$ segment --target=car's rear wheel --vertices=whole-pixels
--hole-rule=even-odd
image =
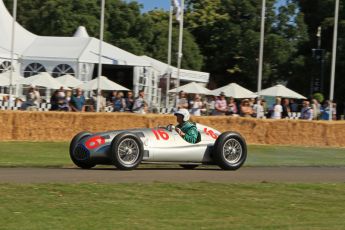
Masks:
[[[199,166],[196,164],[180,164],[181,167],[185,169],[191,170],[196,168],[197,167]]]
[[[130,170],[134,169],[139,165],[142,160],[143,156],[143,145],[139,137],[132,133],[119,133],[113,140],[111,144],[110,153],[110,158],[112,162],[118,169],[125,170]]]
[[[235,170],[241,167],[245,161],[247,156],[247,148],[246,143],[243,137],[239,133],[233,132],[224,132],[218,137],[214,146],[213,158],[216,164],[221,168],[225,170]]]
[[[82,148],[84,147],[80,146],[79,145],[80,141],[83,139],[88,137],[92,135],[90,132],[84,131],[83,131],[74,136],[74,137],[71,142],[70,145],[69,149],[70,157],[74,164],[79,167],[85,169],[89,169],[95,166],[96,164],[93,163],[88,161],[88,151]]]

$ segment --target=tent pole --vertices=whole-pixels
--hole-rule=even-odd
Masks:
[[[181,0],[181,15],[179,20],[180,24],[179,31],[179,43],[178,52],[177,73],[177,85],[176,89],[179,87],[180,87],[180,74],[181,64],[183,53],[182,54],[183,36],[183,32],[184,14],[184,0]],[[177,105],[178,94],[177,90],[176,91],[176,107]]]
[[[332,120],[333,114],[333,109],[334,89],[335,73],[336,61],[337,41],[338,32],[338,28],[339,8],[339,0],[336,0],[335,5],[334,27],[333,38],[332,57],[331,75],[330,84],[330,97],[329,95],[330,103],[329,120]]]
[[[165,107],[168,108],[169,104],[169,94],[168,92],[170,88],[171,69],[171,56],[172,38],[172,22],[173,8],[175,7],[173,7],[170,2],[169,24],[168,42],[168,56],[167,58],[168,64],[167,76],[166,81],[167,79],[166,86],[166,98]]]
[[[264,42],[265,21],[265,16],[266,0],[262,0],[261,22],[260,35],[260,47],[259,58],[258,77],[257,89],[258,95],[258,97],[262,87],[262,72],[263,60]],[[259,98],[257,101],[257,119],[259,116],[259,112],[260,102]]]
[[[14,103],[12,103],[13,101],[12,95],[13,93],[13,81],[14,63],[14,54],[15,36],[15,26],[17,14],[17,0],[14,0],[13,3],[13,16],[12,27],[11,46],[11,58],[10,73],[10,77],[9,96],[9,105],[7,109],[9,109],[9,111]]]
[[[104,18],[105,4],[105,0],[102,0],[101,2],[101,6],[100,25],[100,32],[99,51],[99,55],[98,66],[98,70],[97,89],[97,101],[96,112],[99,112],[100,110],[100,96],[101,92],[100,85],[100,80],[102,72],[102,59],[101,61],[102,55],[102,45],[103,41],[104,25]]]

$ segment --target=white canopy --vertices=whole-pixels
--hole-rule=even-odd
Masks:
[[[62,84],[57,80],[50,75],[50,74],[46,72],[42,72],[40,73],[27,78],[24,78],[18,81],[19,84],[32,85],[44,87],[51,89],[59,89],[62,85],[65,89],[66,87],[66,86]]]
[[[257,97],[257,95],[251,91],[235,83],[231,83],[227,85],[219,88],[212,91],[213,95],[217,96],[222,92],[224,92],[225,96],[229,97],[238,98],[252,98]]]
[[[68,74],[61,76],[55,79],[57,80],[62,84],[68,87],[75,88],[83,84],[84,83],[73,76]]]
[[[201,85],[194,82],[192,82],[185,85],[178,87],[174,89],[169,90],[170,93],[173,93],[183,91],[187,93],[201,94],[206,95],[212,95],[212,92],[208,89],[202,86]]]
[[[10,73],[11,75],[10,71],[5,71],[7,72],[0,73],[0,86],[9,86],[10,84]],[[16,82],[24,78],[22,77],[18,74],[19,73],[14,71],[12,75],[12,84],[16,84]]]
[[[6,8],[3,2],[3,0],[0,0],[0,34],[1,32],[0,41],[0,57],[3,57],[3,55],[9,57],[11,48],[12,32],[12,23],[13,19],[11,15]],[[18,58],[18,54],[22,54],[27,47],[34,41],[37,36],[28,31],[24,28],[18,23],[16,21],[15,26],[15,44],[14,48],[15,58],[16,60]]]
[[[266,89],[264,89],[258,93],[259,95],[266,96],[270,96],[287,98],[302,99],[307,99],[304,96],[280,84],[277,85]]]
[[[153,68],[157,71],[158,71],[159,75],[163,75],[168,73],[171,72],[171,77],[176,79],[178,76],[177,74],[178,70],[177,68],[172,66],[168,70],[168,66],[167,64],[160,61],[144,55],[145,56],[141,56],[142,59],[148,61]],[[187,81],[193,81],[197,82],[208,83],[209,79],[209,73],[197,71],[192,70],[180,69],[180,80]]]
[[[113,90],[124,91],[128,91],[130,90],[110,80],[104,76],[101,76],[100,79],[100,89],[103,90]],[[82,89],[87,91],[96,90],[98,89],[98,78],[96,78],[79,86],[78,87]]]

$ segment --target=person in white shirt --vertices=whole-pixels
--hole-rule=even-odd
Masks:
[[[191,106],[191,113],[189,114],[196,116],[201,116],[201,112],[203,108],[203,102],[201,101],[201,97],[197,94],[195,94],[194,98],[195,99],[190,102]]]
[[[276,103],[274,104],[271,118],[276,119],[281,119],[283,109],[281,103],[281,98],[279,97],[276,98]]]

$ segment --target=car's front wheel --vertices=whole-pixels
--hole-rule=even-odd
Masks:
[[[225,170],[235,170],[241,167],[245,161],[247,156],[247,148],[246,143],[243,137],[239,133],[233,132],[224,132],[218,137],[214,146],[213,158],[216,164],[221,168]]]
[[[88,169],[93,168],[96,164],[93,163],[88,161],[89,155],[88,151],[85,150],[84,147],[80,146],[79,143],[82,139],[86,138],[92,135],[90,132],[84,131],[83,131],[74,136],[74,137],[71,142],[70,145],[69,149],[70,157],[74,164],[83,169]]]
[[[113,140],[111,144],[110,153],[110,158],[112,162],[118,169],[125,170],[130,170],[134,169],[139,165],[142,160],[143,156],[143,145],[139,137],[132,133],[119,133]]]

